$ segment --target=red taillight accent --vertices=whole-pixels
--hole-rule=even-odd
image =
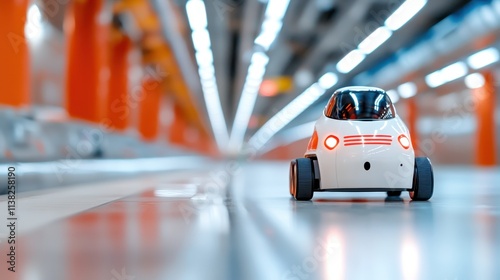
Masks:
[[[406,135],[402,134],[398,137],[398,141],[403,148],[405,149],[409,149],[409,148],[411,144],[410,140],[409,139]]]
[[[339,141],[339,140],[336,136],[330,135],[325,139],[324,144],[327,149],[332,150],[338,145]]]
[[[310,150],[315,150],[317,149],[318,141],[318,136],[316,130],[314,130],[314,132],[309,142],[307,149]]]

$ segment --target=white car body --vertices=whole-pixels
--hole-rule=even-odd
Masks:
[[[371,191],[408,190],[412,188],[414,172],[415,155],[410,139],[409,130],[394,110],[395,117],[385,120],[343,120],[328,118],[324,112],[315,125],[315,131],[304,157],[316,158],[314,169],[319,179],[319,191]],[[325,142],[329,136],[337,137],[337,145],[332,149],[328,148]],[[384,91],[376,88],[350,87],[349,90],[360,90],[364,91],[377,90]],[[406,147],[401,144],[400,137],[406,138],[402,140]]]

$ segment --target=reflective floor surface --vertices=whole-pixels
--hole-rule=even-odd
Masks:
[[[447,279],[500,279],[500,170],[465,167],[435,167],[435,193],[430,202],[411,202],[405,192],[400,200],[386,200],[384,193],[316,193],[312,202],[297,202],[290,198],[288,191],[288,162],[257,162],[252,164],[228,163],[216,165],[212,171],[178,173],[83,185],[64,190],[56,189],[24,193],[18,200],[18,218],[16,242],[16,273],[8,272],[7,239],[9,232],[5,226],[0,227],[1,268],[0,279],[71,279],[134,280],[151,279]],[[6,196],[1,196],[0,209],[7,209]],[[7,223],[6,210],[0,210],[0,221]]]

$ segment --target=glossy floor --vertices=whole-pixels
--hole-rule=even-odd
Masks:
[[[259,162],[244,165],[224,163],[207,172],[168,174],[130,180],[27,193],[18,198],[18,219],[16,257],[16,274],[8,271],[6,239],[8,232],[3,225],[0,231],[2,257],[0,279],[104,279],[128,280],[155,279],[500,279],[500,170],[462,167],[437,167],[435,171],[435,194],[430,202],[410,202],[406,193],[401,200],[386,200],[382,193],[316,193],[312,202],[296,202],[288,195],[288,164],[281,162]],[[6,209],[6,197],[1,197],[0,208]],[[7,222],[4,209],[0,213],[1,220]]]

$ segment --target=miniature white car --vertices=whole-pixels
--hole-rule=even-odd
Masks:
[[[347,87],[335,91],[326,106],[323,114],[316,122],[314,132],[309,142],[304,158],[300,158],[292,161],[290,167],[290,194],[298,200],[311,200],[315,191],[384,191],[389,196],[400,196],[402,191],[408,191],[412,200],[424,201],[430,199],[433,193],[433,172],[430,160],[425,157],[415,157],[408,129],[398,115],[387,93],[382,89],[370,87]]]

